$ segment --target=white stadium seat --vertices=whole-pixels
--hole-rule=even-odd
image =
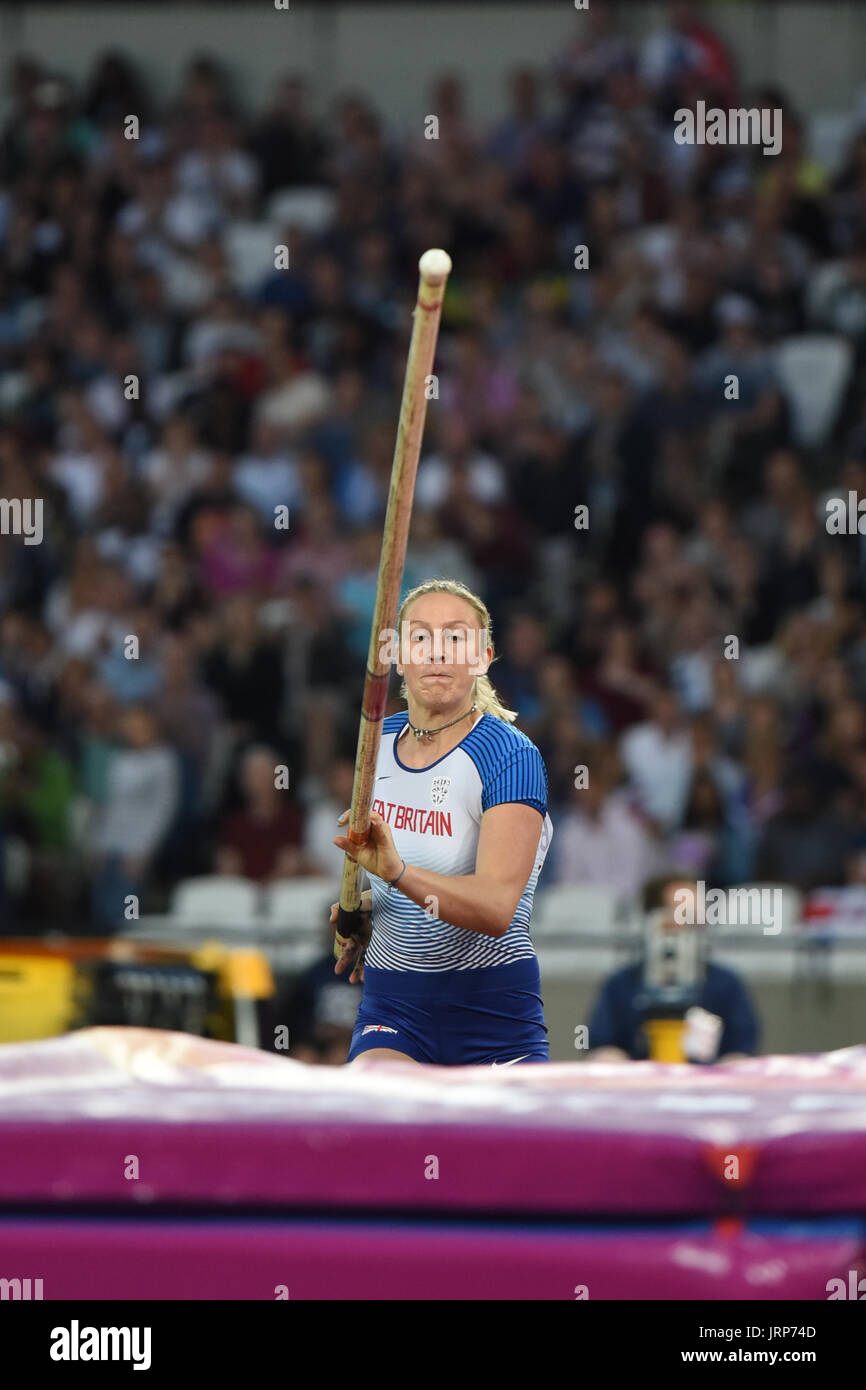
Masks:
[[[255,882],[241,877],[213,875],[188,879],[179,883],[172,894],[170,916],[175,923],[196,926],[222,925],[231,926],[254,925],[259,920],[260,888]]]
[[[617,927],[617,896],[615,890],[601,885],[558,885],[545,890],[536,897],[530,931],[539,940],[554,937],[566,938],[578,934],[611,936]]]
[[[540,944],[538,948],[539,963],[543,982],[555,979],[576,983],[588,981],[600,981],[613,971],[629,962],[612,946],[587,947],[554,944]]]
[[[719,923],[707,926],[711,936],[733,936],[752,939],[758,943],[783,942],[789,946],[795,938],[802,916],[803,895],[799,890],[787,884],[764,882],[751,882],[734,885],[739,891],[760,890],[781,890],[781,929],[778,933],[764,932],[760,922]],[[773,911],[774,900],[770,900]],[[769,922],[763,925],[776,925]]]
[[[327,923],[329,905],[339,897],[339,886],[328,877],[313,876],[276,882],[264,890],[264,905],[265,919],[269,926],[277,926],[298,932],[308,932],[312,935],[320,933]]]
[[[804,963],[796,949],[789,946],[765,950],[759,948],[743,950],[727,949],[722,945],[711,953],[713,963],[724,966],[740,974],[747,983],[782,982],[790,983],[803,975]]]

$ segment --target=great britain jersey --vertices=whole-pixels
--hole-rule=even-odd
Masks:
[[[407,711],[385,718],[371,806],[389,824],[396,848],[406,863],[448,876],[474,873],[482,814],[495,805],[515,802],[527,804],[539,810],[539,841],[533,867],[507,932],[496,938],[446,923],[372,875],[373,930],[364,963],[376,970],[426,972],[463,971],[508,964],[536,956],[529,929],[534,891],[554,832],[547,807],[547,773],[539,751],[525,734],[494,716],[485,713],[459,745],[424,769],[410,769],[400,760],[398,738],[408,721]]]

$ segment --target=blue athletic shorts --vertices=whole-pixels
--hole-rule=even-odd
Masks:
[[[373,1048],[387,1048],[402,1052],[419,1062],[440,1065],[476,1065],[550,1061],[540,988],[540,976],[537,957],[505,965],[449,972],[415,972],[384,970],[365,966],[364,991],[353,1034],[348,1061]]]

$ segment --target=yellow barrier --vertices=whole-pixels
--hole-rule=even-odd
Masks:
[[[73,962],[58,956],[2,954],[0,958],[0,1043],[19,1042],[60,1035],[69,1029],[77,1012],[75,999],[76,971]]]

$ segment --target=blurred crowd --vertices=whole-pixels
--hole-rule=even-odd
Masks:
[[[406,567],[406,585],[443,574],[480,590],[495,616],[493,684],[547,759],[555,834],[546,882],[611,882],[626,900],[663,870],[726,885],[756,877],[810,886],[866,882],[866,596],[862,537],[827,534],[825,498],[866,492],[866,126],[856,126],[838,169],[820,167],[790,91],[741,91],[733,58],[697,8],[674,5],[646,43],[635,48],[594,4],[547,68],[508,73],[509,115],[491,124],[473,115],[466,77],[444,72],[428,94],[438,138],[395,127],[367,96],[348,91],[323,108],[306,78],[289,73],[252,108],[237,101],[230,68],[206,53],[192,59],[171,102],[158,104],[131,54],[104,52],[80,86],[24,55],[10,65],[12,100],[0,138],[0,497],[44,499],[44,541],[0,538],[0,821],[3,923],[115,928],[127,892],[158,909],[178,878],[209,871],[269,879],[340,871],[333,826],[348,797],[385,502],[420,252],[443,245],[453,258]],[[810,330],[840,335],[852,351],[850,376],[824,438],[805,447],[777,369],[780,344]],[[673,112],[698,100],[782,108],[783,150],[674,143]],[[280,221],[280,194],[324,189],[323,213]],[[289,254],[285,270],[249,262],[270,227]]]

